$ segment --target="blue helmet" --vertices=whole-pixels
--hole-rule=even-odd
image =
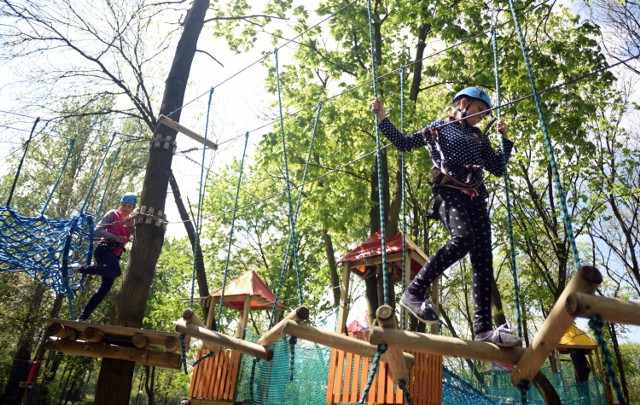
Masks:
[[[483,90],[477,87],[467,87],[460,91],[454,96],[453,101],[455,103],[462,98],[466,97],[479,100],[485,103],[490,108],[492,108],[491,100],[488,94]]]
[[[134,204],[134,205],[137,204],[137,197],[136,193],[132,192],[128,192],[124,194],[121,199],[121,202],[125,203]]]

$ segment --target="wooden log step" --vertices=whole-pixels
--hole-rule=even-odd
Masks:
[[[290,320],[297,322],[302,322],[308,320],[309,316],[309,311],[306,307],[302,306],[296,309],[289,314],[268,331],[258,340],[258,344],[265,346],[269,346],[273,344],[284,336],[284,334],[282,330],[284,323]]]
[[[566,308],[568,313],[573,316],[585,318],[590,318],[597,314],[601,316],[605,322],[624,324],[636,325],[640,326],[640,302],[635,302],[628,300],[604,297],[576,292],[568,296],[566,302]]]
[[[181,320],[176,323],[176,331],[192,337],[198,338],[211,344],[233,349],[253,357],[258,357],[264,360],[271,360],[273,356],[273,351],[260,345],[242,340],[237,338],[213,331],[207,329],[193,324],[188,323],[183,320]]]

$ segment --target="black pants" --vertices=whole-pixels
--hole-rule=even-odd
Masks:
[[[491,295],[493,284],[493,264],[490,220],[487,209],[486,200],[479,198],[472,200],[460,190],[443,187],[434,190],[443,199],[438,209],[438,215],[449,231],[451,238],[446,244],[434,253],[416,276],[408,288],[409,292],[413,295],[424,296],[428,287],[449,267],[469,253],[473,274],[474,330],[476,334],[492,330],[491,307]]]
[[[105,298],[112,287],[117,277],[121,275],[121,270],[119,262],[119,256],[114,255],[113,250],[101,245],[97,247],[94,254],[95,260],[99,265],[89,266],[80,271],[84,274],[92,274],[101,276],[101,282],[99,288],[90,299],[86,306],[80,315],[79,319],[87,320],[95,309]]]

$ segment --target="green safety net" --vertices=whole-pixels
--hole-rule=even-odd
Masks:
[[[237,387],[236,403],[268,405],[305,404],[326,404],[326,393],[328,382],[330,354],[330,348],[299,340],[295,347],[294,368],[294,379],[290,380],[290,353],[291,347],[287,337],[280,340],[273,345],[274,356],[272,361],[258,361],[254,371],[254,382],[250,385],[250,381],[254,359],[243,355]],[[456,372],[444,367],[443,372],[443,388],[442,405],[487,405],[520,403],[521,391],[510,382],[511,371],[495,369],[481,374],[483,379],[481,382],[463,372]],[[572,365],[567,362],[561,372],[553,373],[548,366],[542,370],[558,393],[562,404],[606,404],[603,380],[597,376],[581,383],[576,382]],[[534,387],[527,394],[527,404],[542,405],[546,402]],[[257,342],[260,336],[247,331],[246,341]],[[419,402],[416,397],[413,402]]]

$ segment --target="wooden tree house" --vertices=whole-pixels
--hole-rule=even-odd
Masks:
[[[369,296],[368,316],[370,324],[375,318],[376,307],[381,304],[382,254],[380,233],[376,233],[339,261],[342,266],[341,297],[336,332],[349,335],[355,339],[369,340],[367,331],[348,331],[346,323],[349,312],[350,297],[348,295],[351,274],[355,274],[370,283],[375,281],[377,296]],[[329,376],[326,400],[330,404],[358,402],[366,384],[369,366],[372,360],[355,354],[332,348],[329,369]],[[408,351],[415,356],[415,365],[409,371],[407,385],[411,394],[413,404],[440,404],[442,400],[442,356],[438,355]],[[392,283],[401,282],[403,273],[405,277],[405,288],[429,258],[409,237],[405,238],[404,268],[403,263],[402,233],[398,233],[386,239],[387,270]],[[367,403],[385,404],[402,403],[406,402],[402,390],[394,385],[389,365],[380,362],[377,374],[369,392]],[[437,308],[439,304],[438,280],[433,285],[431,296]],[[433,325],[431,332],[437,334],[437,326]]]

